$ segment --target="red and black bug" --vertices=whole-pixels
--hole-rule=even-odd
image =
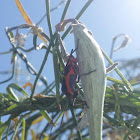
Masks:
[[[66,96],[69,100],[71,105],[73,105],[76,98],[78,94],[78,91],[76,89],[76,85],[77,81],[75,80],[79,79],[79,69],[77,59],[73,56],[73,52],[76,50],[72,50],[66,65],[64,71],[64,75],[62,85],[62,91]]]
[[[80,78],[80,76],[86,75],[91,73],[92,72],[96,71],[97,70],[93,70],[87,73],[86,73],[79,75],[79,68],[77,59],[73,56],[74,51],[77,51],[75,50],[79,48],[78,47],[74,50],[72,49],[71,53],[69,57],[66,65],[64,71],[64,75],[62,85],[62,91],[66,96],[68,98],[71,105],[74,106],[75,99],[76,99],[78,94],[78,90],[76,88],[76,82],[77,84]],[[82,103],[87,106],[87,105],[86,101],[82,100]]]

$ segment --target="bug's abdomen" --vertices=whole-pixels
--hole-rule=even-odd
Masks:
[[[69,98],[73,98],[75,90],[76,81],[77,75],[76,75],[72,66],[67,66],[65,70],[65,71],[63,79],[62,88],[62,92]]]

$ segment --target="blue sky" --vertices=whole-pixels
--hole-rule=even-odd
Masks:
[[[96,40],[109,56],[111,47],[112,37],[117,35],[121,33],[126,33],[132,40],[126,47],[117,52],[113,56],[113,60],[138,58],[140,51],[139,45],[140,45],[139,41],[140,35],[139,30],[140,32],[140,17],[139,19],[140,11],[140,0],[119,0],[115,1],[109,0],[107,1],[95,0],[89,7],[80,19],[80,21],[84,23],[87,27],[93,34]],[[5,27],[11,27],[19,25],[26,23],[20,13],[14,1],[0,1],[0,15],[1,19],[0,26],[0,39],[1,43],[0,48],[0,52],[8,51],[11,47],[11,46],[6,36],[5,31]],[[21,0],[22,3],[26,11],[34,23],[37,23],[44,14],[46,10],[45,4],[45,0],[43,1],[33,0],[25,1]],[[27,57],[36,69],[38,70],[40,66],[43,59],[42,55],[43,56],[45,52],[41,50],[42,51],[33,51],[33,53],[27,53]],[[66,18],[74,18],[85,3],[85,0],[73,0],[68,11]],[[0,71],[10,70],[13,66],[10,64],[11,58],[11,53],[6,55],[0,55]],[[60,20],[64,7],[62,4],[61,7],[51,13],[53,32],[55,31],[55,26]],[[43,71],[43,75],[51,82],[53,78],[53,74],[54,73],[50,74],[50,69],[51,71],[53,67],[52,62],[52,56],[50,55],[46,65],[46,70]],[[69,35],[65,40],[65,45],[69,53],[73,47],[74,49],[74,42],[73,35]],[[47,23],[46,19],[39,25],[43,28],[44,32],[49,35]],[[25,43],[25,49],[32,47],[32,34],[30,36]],[[60,1],[60,0],[56,2],[56,0],[51,0],[50,4],[52,8],[56,6]],[[11,75],[6,75],[4,76],[0,75],[0,80],[5,80]],[[1,92],[5,92],[5,88],[7,84],[4,85],[0,85]],[[25,66],[23,62],[22,66],[23,70]],[[42,41],[38,41],[38,43],[40,42]],[[116,46],[117,48],[117,43]]]
[[[95,38],[100,45],[103,49],[109,56],[111,47],[112,37],[117,35],[121,33],[125,33],[133,40],[126,47],[117,52],[113,56],[113,60],[138,58],[140,51],[139,45],[140,45],[139,41],[140,35],[139,30],[140,32],[140,0],[120,0],[114,1],[110,0],[106,1],[100,0],[95,0],[89,7],[80,19],[80,21],[84,23],[87,27],[93,34]],[[0,26],[0,39],[1,43],[0,48],[0,52],[8,51],[11,47],[11,46],[5,34],[5,27],[11,27],[19,25],[26,23],[20,13],[14,1],[0,1],[0,19],[1,17]],[[34,23],[37,23],[44,14],[46,10],[45,4],[45,0],[40,1],[36,0],[32,0],[26,1],[21,0],[22,3],[26,11]],[[39,70],[39,68],[43,59],[44,53],[44,49],[39,51],[34,51],[31,53],[27,53],[27,57],[36,69]],[[66,18],[73,18],[77,15],[78,11],[82,8],[86,1],[87,0],[73,0],[68,11]],[[52,61],[52,56],[50,55],[42,74],[47,78],[49,82],[53,82],[54,78],[52,70],[53,66]],[[12,68],[12,64],[10,64],[11,58],[11,53],[6,55],[0,55],[0,71],[10,70]],[[55,31],[55,25],[60,22],[61,15],[63,11],[64,5],[60,5],[62,7],[56,10],[51,13],[53,32]],[[69,35],[64,41],[68,52],[70,52],[73,47],[74,49],[74,42],[73,35]],[[49,36],[47,21],[45,18],[40,25],[44,30]],[[33,46],[32,41],[32,35],[30,35],[25,44],[25,49],[29,48]],[[57,0],[51,0],[50,5],[51,3],[51,8],[55,7],[61,0],[55,1]],[[6,75],[4,76],[0,75],[0,81],[7,79],[11,75]],[[0,85],[1,92],[5,92],[5,88],[8,84],[3,84],[5,85]],[[25,67],[24,63],[21,62],[21,68],[24,69]],[[34,77],[31,82],[34,83]],[[22,80],[21,86],[24,84]]]
[[[125,33],[131,38],[132,42],[129,43],[126,48],[120,50],[113,55],[113,60],[124,59],[129,60],[134,58],[138,58],[140,53],[140,0],[94,0],[93,2],[79,20],[86,25],[88,29],[92,32],[96,40],[100,45],[103,50],[109,55],[110,54],[112,38],[113,37],[121,33]],[[7,37],[5,33],[5,27],[11,27],[19,25],[26,23],[18,9],[16,5],[14,0],[8,1],[4,0],[0,2],[0,52],[4,52],[10,50],[11,46]],[[37,23],[46,11],[45,0],[31,0],[25,1],[21,0],[22,3],[26,11],[34,23]],[[44,49],[39,51],[35,51],[26,54],[28,59],[38,71],[39,69],[45,53]],[[83,6],[88,0],[72,0],[70,7],[67,14],[66,18],[74,18]],[[50,84],[54,79],[53,66],[52,55],[49,55],[49,58],[43,70],[42,75],[47,78]],[[10,70],[12,69],[12,64],[10,63],[11,59],[11,53],[6,55],[0,55],[0,72]],[[64,7],[62,4],[61,7],[51,13],[53,32],[55,31],[55,25],[59,23]],[[70,52],[74,47],[74,40],[73,35],[69,34],[65,40],[65,45],[68,52]],[[35,76],[31,78],[28,72],[25,68],[25,64],[21,61],[21,69],[25,71],[26,75],[30,78],[29,82],[34,83]],[[47,21],[45,18],[39,26],[43,27],[44,32],[49,35]],[[25,48],[27,49],[33,46],[32,41],[32,34],[30,36],[25,43]],[[0,92],[6,92],[6,86],[12,82],[18,82],[14,78],[14,81],[9,81],[8,83],[0,85]],[[28,81],[25,79],[25,75],[21,75],[20,78],[21,79],[18,84],[22,86]],[[55,7],[61,0],[50,0],[51,8]],[[4,75],[4,76],[0,74],[0,81],[6,80],[10,75]],[[36,93],[41,91],[38,87]],[[29,88],[27,92],[30,92]],[[42,41],[38,41],[38,43]]]
[[[109,0],[107,1],[95,0],[89,7],[80,19],[94,35],[95,38],[100,45],[103,49],[109,56],[111,45],[112,37],[121,33],[125,33],[133,40],[127,46],[127,47],[113,54],[113,60],[122,59],[127,59],[138,58],[140,50],[139,47],[140,43],[139,42],[140,32],[139,34],[140,28],[140,17],[139,19],[140,11],[140,0],[119,0],[115,1]],[[0,48],[0,52],[8,51],[11,47],[11,46],[5,34],[5,27],[11,27],[19,25],[26,23],[20,13],[14,1],[0,1],[0,15],[1,19],[0,30],[0,39],[1,43]],[[44,14],[46,10],[45,4],[45,0],[43,1],[33,0],[25,1],[21,0],[22,3],[26,11],[34,23],[37,23]],[[74,18],[85,3],[85,0],[78,0],[76,1],[72,1],[66,17],[67,18]],[[38,70],[45,52],[41,50],[42,51],[33,51],[33,53],[27,55],[31,62]],[[11,57],[11,53],[6,55],[0,55],[0,71],[8,70],[12,68],[12,66],[10,63]],[[63,11],[64,5],[60,5],[62,7],[52,12],[51,15],[53,31],[55,31],[54,26],[60,21],[61,15]],[[65,40],[65,45],[69,53],[74,46],[73,35],[69,35]],[[50,60],[46,63],[50,66],[47,68],[49,72],[43,72],[47,78],[51,81],[53,74],[50,77],[51,63],[51,55]],[[43,27],[44,31],[49,35],[47,23],[47,19],[44,19],[40,26]],[[32,36],[25,42],[25,48],[29,48],[33,46],[32,43]],[[55,7],[60,1],[51,0],[51,8]],[[0,74],[0,79],[4,80],[9,76],[7,75],[4,77]],[[3,89],[3,85],[0,85],[2,91],[6,91]],[[37,55],[39,57],[33,57]],[[47,73],[49,73],[48,78]],[[117,48],[117,43],[116,46]],[[24,68],[24,63],[23,66]]]

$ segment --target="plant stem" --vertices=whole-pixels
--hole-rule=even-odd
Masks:
[[[76,127],[78,124],[74,111],[75,110],[71,107],[70,109],[74,120]],[[79,140],[82,140],[82,138],[81,134],[79,130],[77,130],[77,133]]]
[[[40,69],[35,80],[32,92],[30,98],[30,100],[32,100],[34,92],[35,92],[36,85],[39,78],[44,67],[48,57],[50,49],[51,49],[51,44],[50,44],[47,51],[46,52],[45,56]]]

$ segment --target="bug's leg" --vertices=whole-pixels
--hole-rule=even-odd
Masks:
[[[78,99],[81,103],[83,105],[87,108],[89,108],[86,101],[83,99]],[[79,90],[83,88],[79,88],[79,89],[75,91],[75,99],[76,101],[76,99],[78,95]],[[74,101],[74,102],[75,102],[75,101]]]
[[[75,89],[74,94],[70,101],[70,104],[73,108],[76,101],[78,95],[78,91],[76,90]]]
[[[90,72],[78,75],[78,80],[76,82],[78,83],[80,81],[80,77],[84,75],[87,75],[91,73],[96,71],[97,70],[94,70],[90,71]]]
[[[61,123],[60,127],[61,127],[63,123],[64,113],[62,116]]]
[[[76,83],[79,83],[80,79],[80,76],[78,76]],[[81,89],[81,88],[80,87],[80,89]]]
[[[97,70],[92,70],[92,71],[82,74],[78,75],[80,76],[87,75],[91,73],[96,71]]]
[[[77,43],[78,41],[77,46],[74,50],[72,48],[71,52],[71,55],[78,49],[79,45],[79,39],[78,39]]]
[[[84,100],[78,100],[82,103],[76,104],[75,105],[76,98],[72,106],[75,107],[78,105],[82,105],[86,107],[88,109],[89,108],[86,101]]]
[[[67,100],[69,101],[69,105],[72,107],[74,107],[74,101],[75,103],[74,99],[69,99],[71,100]]]
[[[75,99],[74,97],[72,105],[74,108],[75,100],[76,102],[76,97]]]
[[[82,104],[86,106],[86,108],[89,108],[86,101],[84,100],[82,100]]]

